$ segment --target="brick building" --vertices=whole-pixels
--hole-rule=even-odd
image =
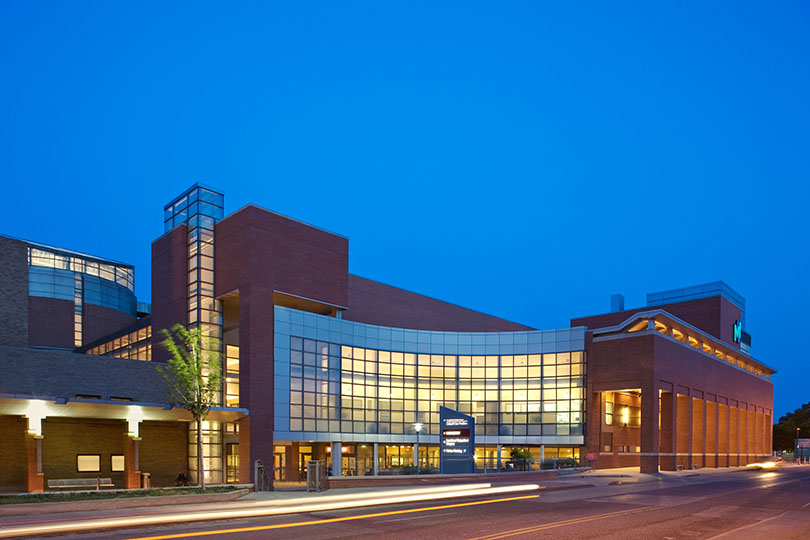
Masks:
[[[163,330],[177,323],[200,327],[217,341],[223,360],[222,400],[203,427],[205,472],[208,482],[249,482],[257,459],[279,480],[297,480],[309,459],[328,459],[334,474],[371,475],[407,465],[439,466],[439,406],[445,406],[476,418],[476,448],[472,463],[479,470],[507,467],[510,447],[528,447],[537,461],[597,455],[597,467],[638,466],[645,472],[682,467],[717,467],[741,465],[771,454],[772,369],[750,357],[750,337],[744,330],[745,300],[722,282],[649,295],[647,306],[572,320],[570,328],[539,330],[349,274],[348,239],[251,204],[225,216],[223,195],[214,189],[195,184],[164,207],[165,234],[152,243],[152,306],[136,300],[132,265],[0,236],[0,449],[0,491],[41,491],[54,479],[104,476],[123,488],[140,485],[142,472],[151,473],[153,485],[172,485],[177,474],[196,476],[196,441],[187,412],[168,403],[166,384],[155,368],[168,358],[159,344]]]

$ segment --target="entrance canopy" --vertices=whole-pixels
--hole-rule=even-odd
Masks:
[[[40,396],[6,395],[0,394],[0,415],[15,415],[40,418],[57,417],[112,419],[135,421],[191,421],[192,417],[189,411],[169,404],[151,403],[112,400],[51,398]],[[216,407],[209,412],[208,420],[216,422],[234,422],[248,415],[248,409]]]

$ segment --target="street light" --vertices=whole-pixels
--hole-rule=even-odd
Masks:
[[[419,471],[419,437],[420,433],[423,428],[423,423],[418,422],[413,424],[413,427],[417,437],[416,444],[414,448],[414,461],[416,468],[417,475]]]

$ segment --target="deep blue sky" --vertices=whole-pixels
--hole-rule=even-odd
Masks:
[[[268,3],[92,2],[0,2],[0,177],[3,195],[0,233],[135,263],[138,296],[150,300],[150,242],[162,233],[162,205],[195,180],[222,188],[226,194],[226,213],[252,202],[350,237],[351,272],[541,328],[567,326],[571,317],[608,310],[610,293],[625,293],[629,308],[645,304],[645,293],[723,279],[748,300],[747,329],[753,336],[753,356],[780,370],[775,379],[775,417],[809,401],[807,356],[809,151],[810,147],[810,4],[803,1],[759,2],[517,3],[513,2],[299,3],[283,6]]]

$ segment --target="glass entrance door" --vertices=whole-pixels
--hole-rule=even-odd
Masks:
[[[239,483],[239,443],[226,443],[226,483]]]
[[[274,461],[273,468],[274,480],[282,481],[286,480],[285,468],[286,462],[286,455],[284,451],[284,447],[282,446],[280,451],[274,451]]]

